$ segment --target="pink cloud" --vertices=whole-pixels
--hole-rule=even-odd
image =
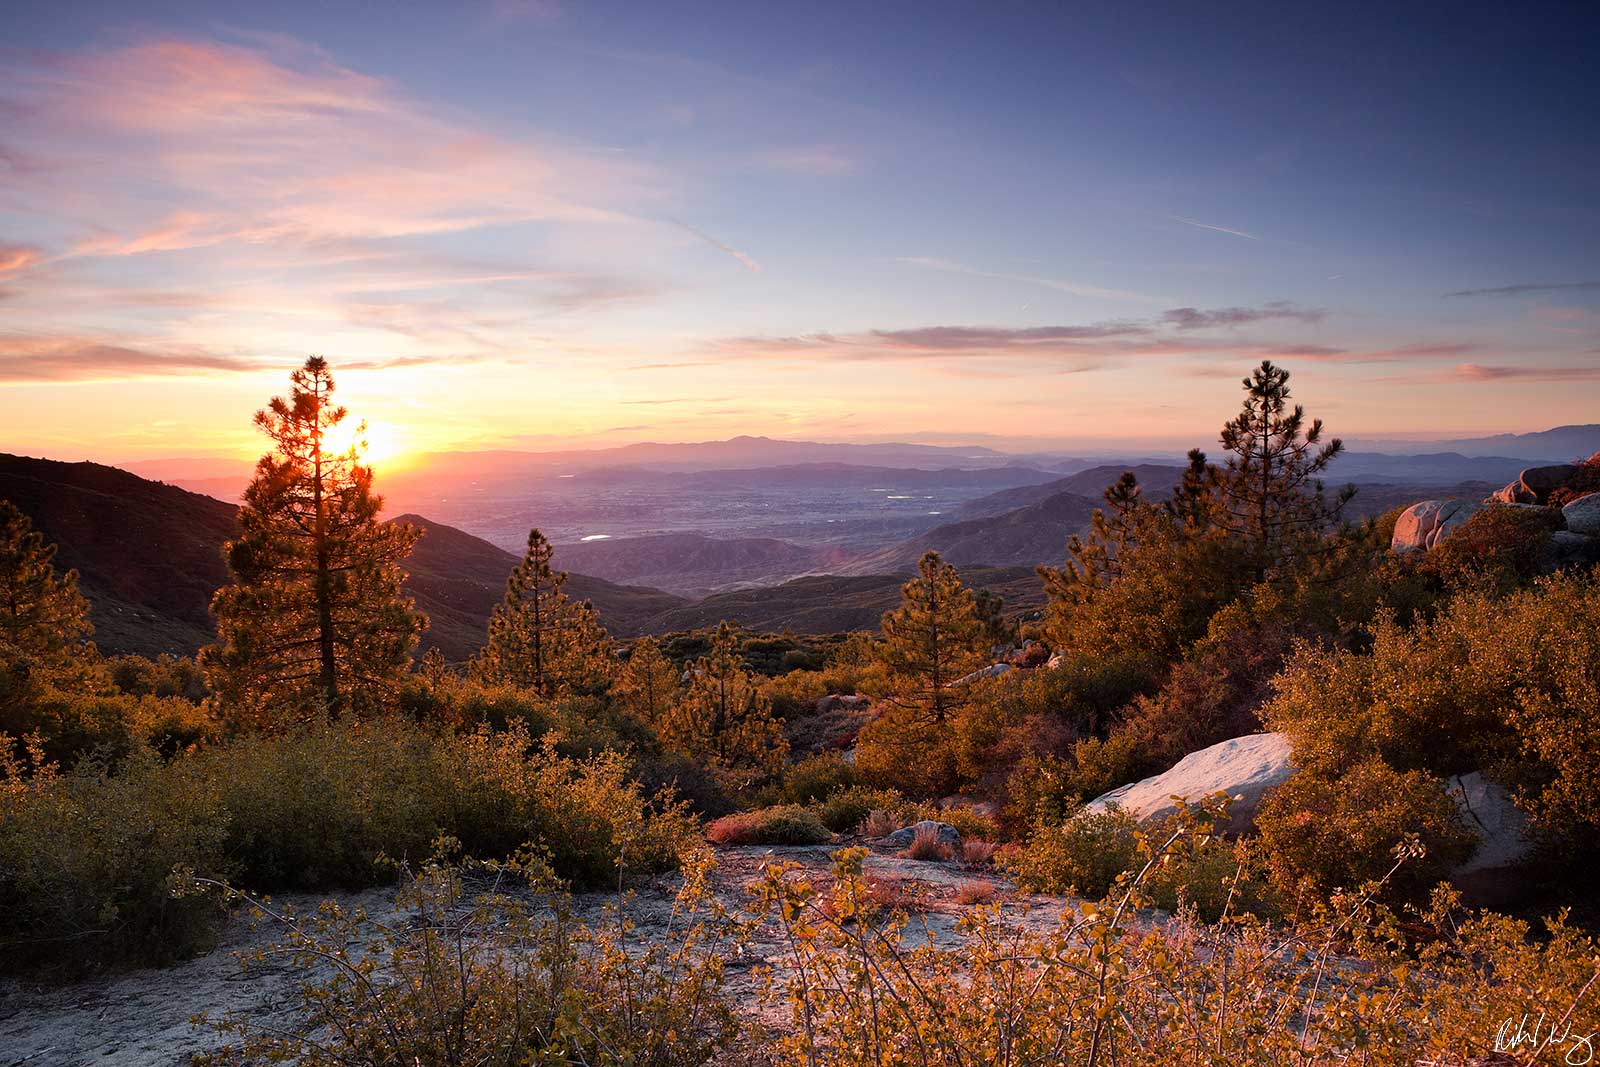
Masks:
[[[26,154],[57,161],[20,185],[22,194],[97,224],[74,249],[79,254],[163,252],[233,242],[248,244],[431,234],[536,220],[616,222],[632,218],[625,205],[655,196],[658,178],[639,164],[547,144],[507,139],[427,109],[380,79],[339,66],[314,50],[279,41],[252,47],[205,41],[162,40],[106,51],[51,57],[23,69],[14,81],[21,116],[13,137]]]
[[[39,250],[31,245],[0,243],[0,275],[21,271],[36,262],[40,257]]]

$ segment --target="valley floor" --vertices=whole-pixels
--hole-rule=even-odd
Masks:
[[[272,1026],[294,1026],[295,988],[303,973],[281,960],[253,964],[246,974],[235,955],[272,943],[280,932],[269,924],[256,927],[240,915],[231,922],[214,952],[169,968],[139,970],[57,987],[7,981],[0,985],[0,1067],[79,1067],[89,1063],[113,1067],[178,1067],[225,1042],[221,1035],[190,1022],[201,1011],[216,1018],[232,1010]],[[937,944],[954,943],[956,921],[967,908],[955,899],[963,886],[973,882],[989,882],[1012,923],[1041,931],[1053,927],[1067,901],[1061,898],[1020,894],[1011,883],[991,872],[965,871],[955,864],[918,862],[875,850],[865,862],[867,878],[896,883],[899,892],[919,905],[913,928],[925,926]],[[794,862],[813,880],[828,874],[835,845],[800,847],[749,846],[718,848],[714,885],[719,900],[732,911],[747,904],[745,886],[759,878],[766,862]],[[780,960],[783,947],[769,924],[759,930],[742,955],[728,962],[728,990],[749,1022],[780,1022],[775,1016],[763,1019],[755,975],[761,965]],[[639,889],[627,912],[640,932],[659,935],[667,928],[675,885],[663,878]],[[362,908],[376,921],[397,917],[392,888],[337,896],[346,909]],[[615,894],[590,892],[575,898],[580,919],[597,922]],[[324,896],[304,894],[278,899],[304,915]]]

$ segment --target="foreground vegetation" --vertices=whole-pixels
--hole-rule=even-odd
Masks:
[[[125,964],[168,963],[209,947],[231,907],[271,908],[258,894],[397,885],[415,921],[373,927],[335,909],[305,921],[283,914],[287,957],[307,969],[303,1034],[261,1034],[249,1020],[224,1020],[245,1059],[388,1063],[698,1063],[727,1047],[736,1026],[721,967],[758,920],[777,927],[790,951],[768,988],[793,1025],[770,1048],[777,1062],[824,1064],[1029,1062],[1174,1063],[1448,1062],[1492,1048],[1485,1021],[1545,1012],[1576,1042],[1593,1016],[1596,911],[1582,876],[1600,850],[1600,572],[1548,568],[1549,509],[1474,518],[1443,549],[1410,559],[1389,553],[1393,517],[1350,527],[1319,480],[1342,450],[1289,402],[1288,373],[1263,363],[1222,435],[1222,463],[1195,452],[1179,486],[1156,502],[1127,474],[1060,567],[1041,569],[1049,611],[1020,619],[964,588],[954,569],[930,552],[879,632],[814,644],[731,628],[618,644],[566,590],[546,539],[535,529],[477,656],[463,665],[413,654],[424,621],[401,593],[400,572],[415,532],[376,530],[381,501],[357,450],[328,457],[321,441],[342,419],[326,364],[313,359],[259,421],[276,446],[259,467],[229,559],[234,582],[216,596],[219,642],[194,660],[99,656],[73,579],[14,507],[0,511],[0,969],[58,976]],[[840,835],[872,838],[928,818],[954,825],[963,849],[918,836],[908,856],[995,865],[1025,889],[1097,900],[1049,934],[1024,934],[991,905],[972,910],[955,947],[918,946],[907,916],[865,880],[860,850],[844,849],[827,884],[774,867],[741,918],[710,894],[704,844],[830,844]],[[1084,803],[1211,744],[1267,727],[1291,739],[1296,774],[1263,801],[1249,834],[1222,836],[1220,800],[1153,824]],[[1450,779],[1473,771],[1507,788],[1541,851],[1525,863],[1514,918],[1473,912],[1446,883],[1478,839],[1449,794]],[[590,928],[573,921],[565,890],[617,885],[683,869],[670,942],[638,942],[625,920]],[[1152,927],[1149,907],[1178,918]]]

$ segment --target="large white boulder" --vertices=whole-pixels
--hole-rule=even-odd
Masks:
[[[1294,771],[1290,762],[1291,746],[1287,736],[1281,733],[1262,733],[1231,739],[1189,754],[1164,773],[1114,789],[1087,803],[1085,810],[1102,811],[1113,804],[1143,821],[1162,819],[1176,810],[1174,795],[1196,803],[1220,791],[1231,796],[1229,831],[1240,832],[1251,827],[1259,802],[1269,790],[1287,780]]]
[[[1591,537],[1600,537],[1600,493],[1593,493],[1573,501],[1565,506],[1562,510],[1568,531]]]
[[[1391,542],[1391,549],[1398,553],[1425,551],[1436,547],[1449,533],[1464,524],[1485,505],[1461,499],[1422,501],[1406,509],[1397,519]]]

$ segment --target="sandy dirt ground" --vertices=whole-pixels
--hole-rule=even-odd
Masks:
[[[240,917],[229,923],[216,950],[172,967],[131,971],[66,985],[46,986],[8,981],[0,985],[0,1067],[76,1067],[93,1064],[109,1067],[177,1067],[188,1064],[193,1055],[225,1044],[224,1036],[190,1021],[197,1014],[245,1013],[258,1022],[293,1027],[296,984],[304,977],[283,960],[243,968],[236,954],[274,941],[280,932]],[[917,928],[925,925],[937,943],[954,942],[956,921],[967,908],[955,898],[965,883],[989,882],[1010,923],[1043,929],[1053,926],[1066,902],[1058,898],[1025,896],[993,872],[967,869],[958,864],[916,862],[874,850],[865,864],[867,877],[894,881],[918,906]],[[759,877],[764,864],[774,861],[797,863],[809,877],[825,878],[834,846],[776,848],[752,847],[719,848],[714,884],[718,898],[731,910],[744,906],[745,886]],[[783,953],[775,931],[762,926],[739,957],[728,960],[728,991],[753,1022],[763,1015],[755,993],[757,969]],[[640,888],[628,911],[638,930],[661,929],[670,911],[673,882],[667,878]],[[378,921],[397,916],[392,889],[337,896],[346,908],[360,907]],[[614,895],[586,894],[576,898],[580,918],[598,917]],[[281,897],[302,913],[314,908],[320,896]]]

